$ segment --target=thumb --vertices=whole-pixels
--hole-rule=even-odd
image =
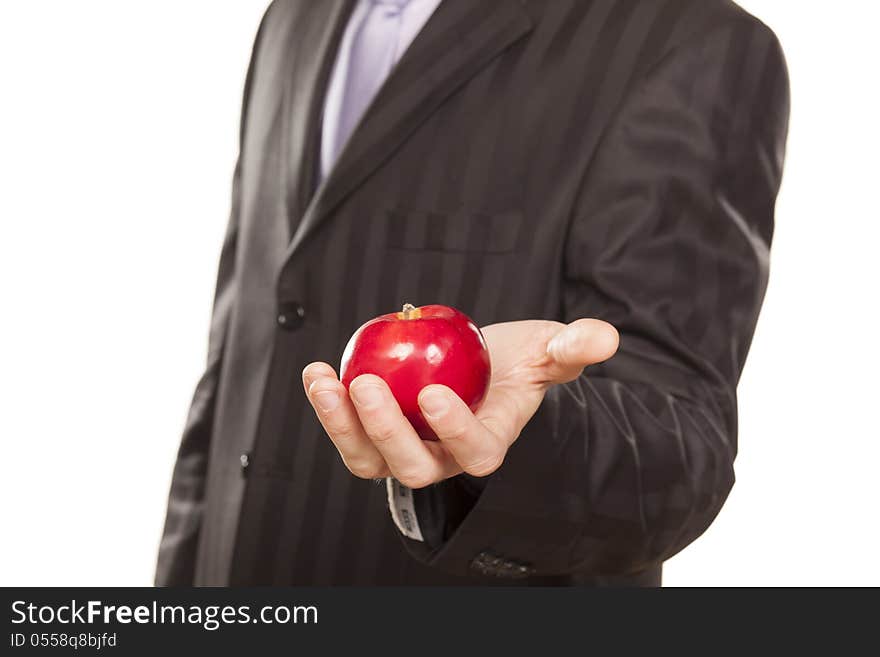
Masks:
[[[580,319],[562,328],[548,343],[547,350],[549,361],[547,366],[549,383],[565,383],[576,379],[587,366],[609,360],[616,352],[619,345],[619,334],[611,324],[597,319]]]

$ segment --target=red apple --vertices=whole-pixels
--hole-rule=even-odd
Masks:
[[[478,327],[467,315],[453,308],[441,305],[429,305],[418,308],[406,303],[401,312],[382,315],[362,325],[351,337],[343,353],[340,371],[342,383],[348,388],[353,379],[367,373],[377,375],[387,383],[405,416],[424,440],[438,440],[436,435],[422,416],[417,400],[421,390],[429,384],[442,384],[452,389],[475,412],[485,398],[491,375],[489,354],[485,341]]]

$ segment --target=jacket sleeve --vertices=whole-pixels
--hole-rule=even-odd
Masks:
[[[236,248],[238,233],[241,195],[242,159],[239,155],[233,178],[230,218],[221,252],[209,336],[207,366],[197,385],[188,415],[173,472],[163,534],[160,542],[155,579],[156,586],[193,585],[197,548],[203,512],[205,485],[214,414],[226,335],[232,310],[236,302]],[[266,20],[265,16],[257,34],[246,79],[241,114],[240,141],[243,145],[249,96],[261,34]]]
[[[620,575],[639,573],[671,557],[703,533],[717,515],[733,484],[737,437],[736,389],[765,293],[776,196],[780,185],[789,111],[788,80],[784,57],[773,33],[752,18],[686,41],[650,68],[622,104],[584,178],[565,245],[561,320],[597,317],[613,323],[621,333],[620,353],[604,364],[588,368],[577,381],[549,389],[542,406],[511,449],[502,468],[486,480],[471,507],[462,512],[462,482],[453,480],[438,487],[446,493],[420,491],[418,508],[429,515],[439,509],[456,519],[436,531],[436,546],[404,540],[419,559],[454,572],[491,572],[494,564],[521,564],[522,573]]]

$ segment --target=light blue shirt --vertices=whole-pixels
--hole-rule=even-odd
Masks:
[[[326,177],[366,109],[390,72],[438,6],[441,0],[358,0],[342,37],[326,95],[323,114],[321,145],[321,180]]]

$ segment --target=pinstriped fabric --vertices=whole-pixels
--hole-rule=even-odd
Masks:
[[[239,584],[497,584],[469,568],[474,557],[485,549],[535,566],[534,584],[657,584],[660,562],[698,536],[718,511],[729,488],[735,443],[735,391],[767,279],[759,254],[769,245],[787,123],[787,77],[779,45],[769,30],[728,0],[444,0],[377,96],[333,173],[315,190],[318,112],[337,38],[351,8],[350,0],[275,0],[258,36],[243,118],[241,174],[236,181],[238,240],[224,255],[218,288],[237,290],[222,351],[205,384],[214,404],[194,404],[189,425],[202,428],[184,437],[157,574],[158,583]],[[347,338],[360,324],[405,302],[454,304],[484,324],[517,319],[598,316],[617,324],[622,333],[622,354],[575,383],[555,389],[458,528],[441,516],[421,519],[441,528],[444,544],[431,547],[401,540],[389,517],[383,487],[351,477],[311,412],[301,389],[300,372],[313,359],[337,364]],[[305,309],[304,323],[291,331],[275,323],[275,316],[293,303]],[[418,495],[447,496],[454,480]],[[193,449],[207,470],[189,469]]]
[[[303,488],[311,493],[302,496],[305,501],[302,536],[298,538],[293,553],[278,555],[284,559],[291,559],[296,569],[312,573],[316,583],[323,583],[318,567],[328,536],[331,540],[341,538],[333,531],[339,521],[345,521],[345,516],[342,511],[347,489],[352,483],[350,477],[345,477],[338,458],[329,442],[313,430],[304,438],[315,443],[312,453],[312,463],[304,475]],[[346,312],[347,292],[339,283],[346,280],[346,274],[353,269],[360,251],[346,247],[350,246],[350,225],[340,225],[334,232],[334,240],[323,245],[325,262],[335,261],[335,252],[349,254],[354,260],[342,267],[342,280],[327,277],[315,283],[321,291],[322,314],[328,318],[331,326],[338,326]],[[321,338],[321,353],[338,352],[337,336],[327,332]],[[299,386],[300,367],[289,372]],[[301,404],[295,404],[303,413],[308,410]],[[272,527],[267,532],[276,532],[278,528]],[[303,394],[298,391],[297,398]]]

